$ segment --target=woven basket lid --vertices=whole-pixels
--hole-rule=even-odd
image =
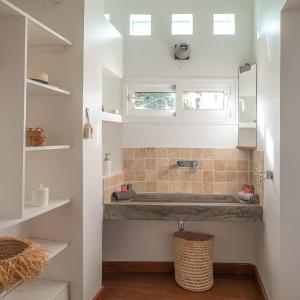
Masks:
[[[174,235],[175,238],[183,239],[189,241],[206,241],[214,239],[214,237],[213,235],[200,233],[184,231],[177,231]]]

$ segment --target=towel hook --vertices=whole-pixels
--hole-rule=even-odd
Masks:
[[[90,122],[89,113],[89,108],[86,108],[86,117],[88,122]]]

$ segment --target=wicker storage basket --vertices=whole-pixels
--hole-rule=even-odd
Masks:
[[[46,250],[38,244],[32,241],[8,237],[0,237],[0,291],[3,290],[12,288],[19,281],[25,281],[30,280],[38,276],[44,269],[47,263],[48,259],[46,254]]]
[[[42,146],[46,146],[46,138],[44,130],[41,128],[26,128],[26,146],[29,147]]]
[[[213,277],[213,259],[214,237],[212,235],[196,233],[184,231],[179,231],[174,234],[174,249],[175,259],[174,263],[175,271],[175,279],[179,286],[190,291],[202,291],[209,290],[213,285],[214,280]]]

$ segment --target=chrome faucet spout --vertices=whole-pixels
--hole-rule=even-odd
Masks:
[[[191,168],[193,172],[197,172],[198,166],[198,162],[194,160],[180,160],[176,161],[176,167],[181,168]]]

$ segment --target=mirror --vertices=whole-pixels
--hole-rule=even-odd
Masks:
[[[238,142],[239,147],[251,148],[255,148],[257,144],[257,68],[256,64],[251,65],[247,63],[246,65],[239,67],[239,98],[238,105],[239,109]]]

